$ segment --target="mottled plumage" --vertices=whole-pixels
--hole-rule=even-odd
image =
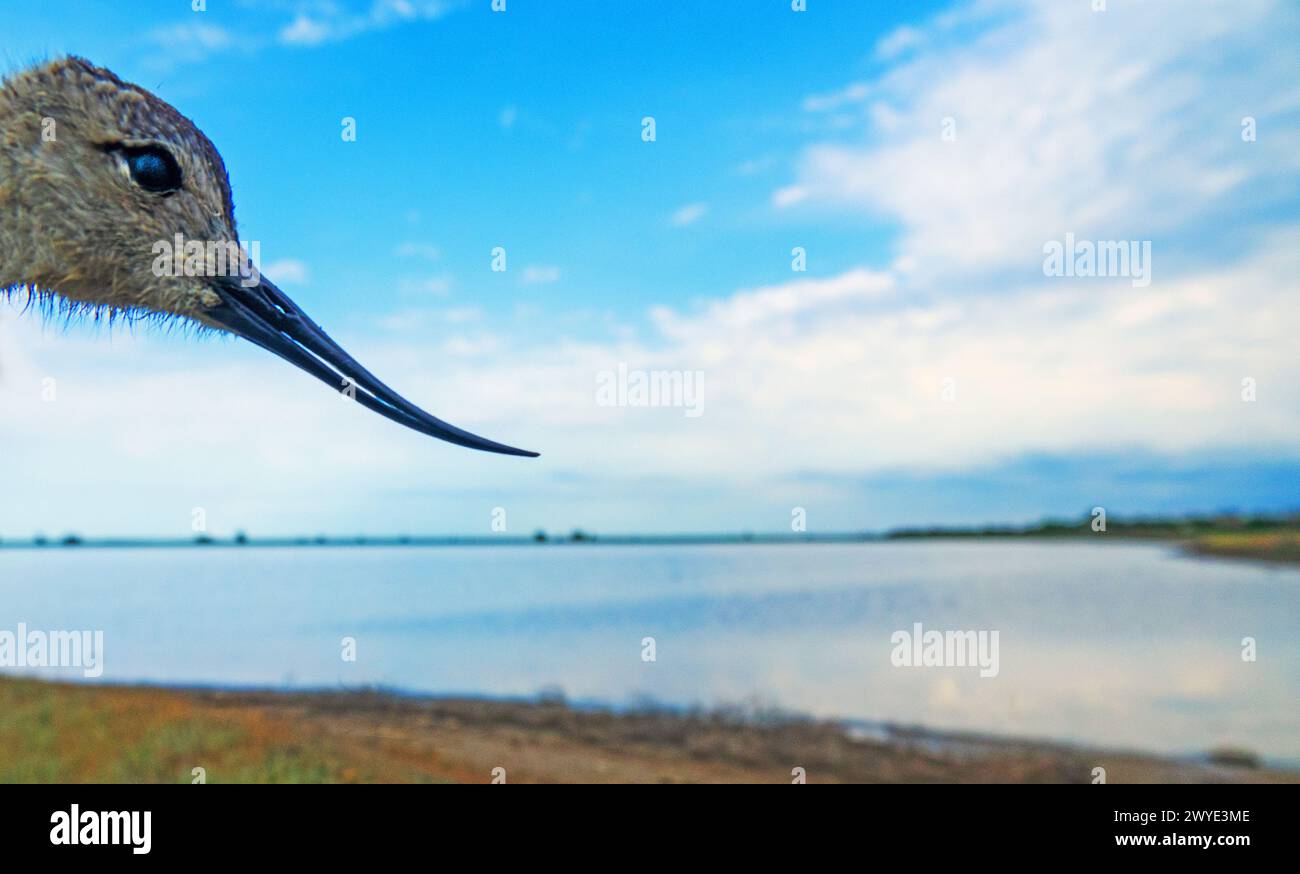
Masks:
[[[155,277],[153,245],[181,233],[187,239],[238,242],[225,164],[211,142],[184,116],[155,96],[80,58],[65,58],[7,77],[0,92],[0,288],[27,286],[38,292],[54,292],[73,302],[131,312],[159,312],[203,320],[203,310],[220,302],[206,277]],[[180,164],[187,184],[180,190],[162,199],[132,185],[120,149],[152,143],[166,143]]]

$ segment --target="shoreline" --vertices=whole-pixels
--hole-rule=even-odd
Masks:
[[[708,546],[874,544],[926,541],[1009,542],[1122,542],[1126,544],[1160,544],[1179,549],[1184,554],[1268,562],[1272,564],[1300,564],[1300,510],[1268,515],[1233,514],[1165,516],[1106,516],[1098,506],[1090,514],[1068,519],[1044,519],[1036,523],[891,528],[880,531],[755,531],[688,533],[599,533],[580,528],[557,535],[539,528],[529,535],[501,532],[490,535],[296,535],[253,537],[237,527],[232,535],[218,537],[201,531],[189,537],[83,537],[72,531],[61,537],[48,537],[39,532],[27,538],[0,537],[0,550],[97,549],[226,549],[415,548],[510,546],[514,548],[553,546]]]
[[[228,539],[94,539],[46,542],[0,540],[0,552],[162,549],[229,550],[365,548],[369,549],[470,547],[475,548],[557,548],[569,547],[815,545],[874,544],[941,542],[1000,543],[1112,543],[1161,545],[1177,549],[1182,556],[1258,562],[1281,567],[1300,566],[1300,529],[1264,532],[1218,531],[1194,535],[1046,533],[922,533],[719,536],[612,536],[542,540],[519,537],[435,537],[267,538],[241,541]]]
[[[493,782],[494,769],[505,768],[506,782],[760,782],[791,783],[801,767],[811,783],[978,782],[1093,783],[1095,767],[1105,768],[1107,782],[1300,783],[1300,771],[1259,765],[1248,751],[1220,751],[1218,762],[1079,747],[1055,742],[885,725],[887,736],[850,723],[780,714],[648,709],[623,711],[572,705],[560,699],[507,699],[415,696],[383,691],[290,691],[57,683],[0,675],[0,782],[190,782],[193,768],[202,768],[209,782]]]

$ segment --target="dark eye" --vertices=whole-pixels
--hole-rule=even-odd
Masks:
[[[182,174],[179,166],[171,154],[165,148],[154,146],[126,149],[125,156],[131,177],[136,184],[148,191],[156,193],[170,193],[182,187]]]

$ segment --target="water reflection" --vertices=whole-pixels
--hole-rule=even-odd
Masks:
[[[105,633],[104,681],[281,685],[387,685],[420,692],[525,695],[556,686],[573,699],[622,704],[646,695],[667,703],[712,705],[754,699],[806,713],[1045,737],[1168,752],[1203,750],[1222,744],[1249,748],[1277,760],[1300,761],[1300,570],[1183,558],[1164,547],[1122,544],[913,542],[889,544],[653,547],[387,548],[0,551],[0,628],[102,629]],[[928,628],[998,630],[1000,643],[999,675],[982,679],[977,668],[899,668],[890,663],[890,635],[916,622]],[[356,638],[357,661],[341,659],[342,638]],[[1244,637],[1257,640],[1258,661],[1240,658]],[[643,660],[645,638],[654,638],[655,661]]]

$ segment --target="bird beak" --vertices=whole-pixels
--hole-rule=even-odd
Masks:
[[[208,323],[246,339],[284,359],[386,418],[417,431],[464,447],[514,456],[537,457],[539,453],[515,448],[477,436],[440,420],[403,398],[362,367],[338,345],[285,294],[260,274],[256,285],[245,287],[237,276],[224,279],[214,287],[223,302],[202,314]]]

